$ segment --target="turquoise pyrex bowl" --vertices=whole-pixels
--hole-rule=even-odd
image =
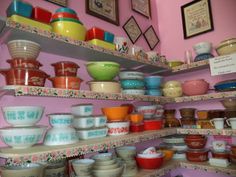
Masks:
[[[162,91],[159,89],[148,89],[150,90],[146,90],[145,94],[147,95],[156,96],[162,96]]]
[[[140,80],[134,79],[132,80],[122,80],[120,81],[121,85],[122,88],[125,89],[140,89],[144,88],[145,84],[143,80]]]
[[[144,78],[145,83],[145,87],[148,89],[155,89],[160,88],[163,80],[163,77],[159,76],[148,76]]]
[[[58,9],[57,8],[56,13],[61,12],[66,12],[72,14],[77,15],[77,14],[74,10],[70,8],[63,7]]]

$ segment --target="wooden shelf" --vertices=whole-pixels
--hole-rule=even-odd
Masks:
[[[15,149],[7,147],[0,149],[0,157],[7,159],[7,164],[13,165],[23,163],[27,161],[36,162],[59,159],[69,157],[85,154],[93,152],[98,152],[98,151],[110,149],[122,146],[146,141],[151,140],[170,135],[179,134],[191,134],[214,135],[219,135],[236,136],[236,130],[226,129],[222,130],[208,129],[194,129],[172,128],[166,128],[161,130],[155,131],[146,131],[139,133],[131,133],[127,135],[121,136],[111,136],[103,138],[96,139],[84,140],[74,144],[61,146],[51,146],[37,145],[30,148],[24,149]]]
[[[51,146],[37,145],[30,148],[24,149],[3,148],[0,149],[0,157],[7,159],[7,164],[12,165],[23,163],[28,161],[35,162],[39,162],[48,160],[52,160],[59,159],[67,157],[71,157],[84,154],[110,149],[126,145],[142,142],[159,138],[165,136],[176,134],[176,129],[170,128],[166,128],[168,129],[164,129],[156,131],[146,131],[139,133],[131,133],[127,135],[121,136],[111,136],[103,138],[92,139],[88,140],[84,140],[74,144],[69,145],[57,146]]]
[[[210,166],[208,162],[195,163],[187,161],[173,160],[172,160],[168,162],[164,164],[163,164],[161,168],[156,170],[140,170],[138,174],[134,177],[160,177],[169,173],[173,170],[180,168],[188,169],[199,170],[207,172],[211,172],[224,175],[236,176],[236,165],[231,165],[225,168],[226,167],[220,167]]]
[[[176,169],[179,168],[179,163],[177,161],[171,160],[171,161],[164,163],[160,169],[154,170],[145,170],[143,169],[139,170],[138,174],[134,177],[161,177],[171,172],[171,171]]]
[[[177,134],[194,134],[209,135],[219,135],[232,136],[236,136],[236,130],[230,129],[224,129],[220,130],[214,129],[189,129],[181,128],[177,128]]]
[[[8,85],[10,86],[5,86],[1,88],[0,89],[0,96],[6,95],[23,96],[35,96],[50,97],[73,98],[86,99],[107,100],[130,101],[137,101],[154,102],[162,104],[181,103],[185,102],[202,101],[212,100],[216,99],[235,98],[236,96],[236,91],[223,92],[213,93],[202,95],[192,96],[188,96],[173,98],[165,97],[161,97],[145,95],[134,95],[118,93],[109,93],[95,92],[84,90],[73,90],[53,88],[45,87],[23,86],[20,86]]]
[[[6,95],[23,96],[34,96],[51,97],[72,98],[89,99],[104,100],[133,101],[141,101],[154,102],[163,104],[164,103],[169,102],[173,99],[170,98],[145,95],[134,95],[118,93],[108,93],[96,92],[84,90],[74,90],[62,89],[45,87],[25,86],[19,86],[9,85],[1,88],[0,89],[0,96]]]
[[[159,73],[164,76],[169,76],[173,75],[186,73],[191,72],[192,72],[200,70],[209,68],[209,60],[201,60],[203,61],[194,62],[190,64],[184,64],[179,66],[173,67],[171,71],[167,71],[162,73]]]
[[[7,42],[11,40],[18,39],[22,39],[31,40],[39,43],[41,47],[41,51],[58,55],[68,57],[79,59],[87,61],[97,61],[104,60],[117,62],[121,64],[121,68],[123,69],[140,71],[146,73],[152,73],[157,71],[160,72],[169,71],[170,69],[166,64],[159,62],[149,60],[142,58],[136,58],[130,55],[118,53],[117,51],[105,49],[101,47],[96,46],[83,41],[75,40],[56,34],[51,32],[45,31],[29,26],[25,25],[9,20],[0,19],[0,24],[3,28],[0,36],[3,42]],[[6,24],[4,27],[4,23]]]
[[[232,98],[236,97],[236,91],[230,91],[226,92],[220,92],[205,94],[203,95],[189,96],[178,97],[171,100],[170,98],[170,100],[166,100],[166,103],[182,103],[187,102],[204,101],[218,99]]]

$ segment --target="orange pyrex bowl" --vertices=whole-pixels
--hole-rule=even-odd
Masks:
[[[80,88],[81,82],[84,80],[82,80],[78,77],[73,77],[63,76],[59,76],[61,77],[56,77],[48,78],[49,80],[53,82],[53,87],[56,88],[70,89],[79,90]]]
[[[119,106],[115,107],[106,107],[102,108],[102,110],[103,114],[107,116],[108,121],[112,122],[117,121],[124,121],[126,118],[128,114],[129,108],[128,106]]]

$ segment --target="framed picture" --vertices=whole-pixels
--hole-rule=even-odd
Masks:
[[[86,13],[87,13],[94,16],[99,18],[116,25],[119,26],[119,15],[118,4],[118,0],[86,0]]]
[[[132,42],[134,44],[142,34],[142,32],[137,22],[133,16],[131,16],[123,26],[123,28]]]
[[[67,0],[47,0],[45,1],[51,2],[58,5],[65,7],[67,7]]]
[[[181,10],[183,27],[184,37],[185,39],[214,30],[213,22],[212,17],[211,7],[210,0],[196,0],[189,3],[182,6],[181,5]]]
[[[133,10],[148,18],[151,18],[151,11],[150,0],[131,0],[131,4],[132,10]]]
[[[159,42],[160,41],[152,25],[151,26],[147,28],[147,29],[143,34],[151,50],[153,50]]]

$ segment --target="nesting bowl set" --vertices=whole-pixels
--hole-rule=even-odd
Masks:
[[[83,80],[77,76],[77,71],[80,67],[76,63],[69,61],[62,61],[58,62],[51,64],[54,68],[55,74],[57,76],[48,78],[53,83],[53,87],[57,88],[70,89],[79,90],[80,88],[81,83]]]
[[[127,94],[134,94],[143,95],[145,94],[145,90],[144,75],[142,72],[132,71],[123,71],[119,73],[119,77],[122,89],[122,93]]]
[[[25,149],[32,146],[37,143],[42,139],[47,128],[46,126],[36,125],[41,119],[44,111],[44,107],[36,106],[9,106],[5,107],[2,107],[2,111],[6,122],[12,126],[1,128],[0,130],[0,134],[3,142],[13,148],[18,149]]]
[[[72,39],[84,41],[86,37],[86,31],[87,31],[85,27],[81,21],[79,19],[76,12],[72,9],[63,7],[58,9],[57,9],[53,15],[50,23],[52,27],[52,31],[58,34],[68,37],[72,38]]]
[[[10,54],[12,58],[11,60],[7,60],[11,67],[10,69],[1,69],[0,72],[2,74],[5,76],[6,84],[9,85],[19,85],[38,86],[44,86],[46,80],[49,76],[43,71],[38,68],[42,66],[42,64],[38,61],[36,60],[40,52],[40,45],[37,43],[32,41],[26,40],[12,40],[7,43],[7,46]]]
[[[88,82],[89,87],[91,91],[97,92],[112,93],[119,93],[121,92],[121,88],[120,83],[116,82],[118,81],[113,80],[118,74],[120,70],[120,64],[116,62],[104,61],[96,61],[98,62],[93,61],[95,62],[90,62],[86,63],[86,68],[88,73],[94,80]]]

